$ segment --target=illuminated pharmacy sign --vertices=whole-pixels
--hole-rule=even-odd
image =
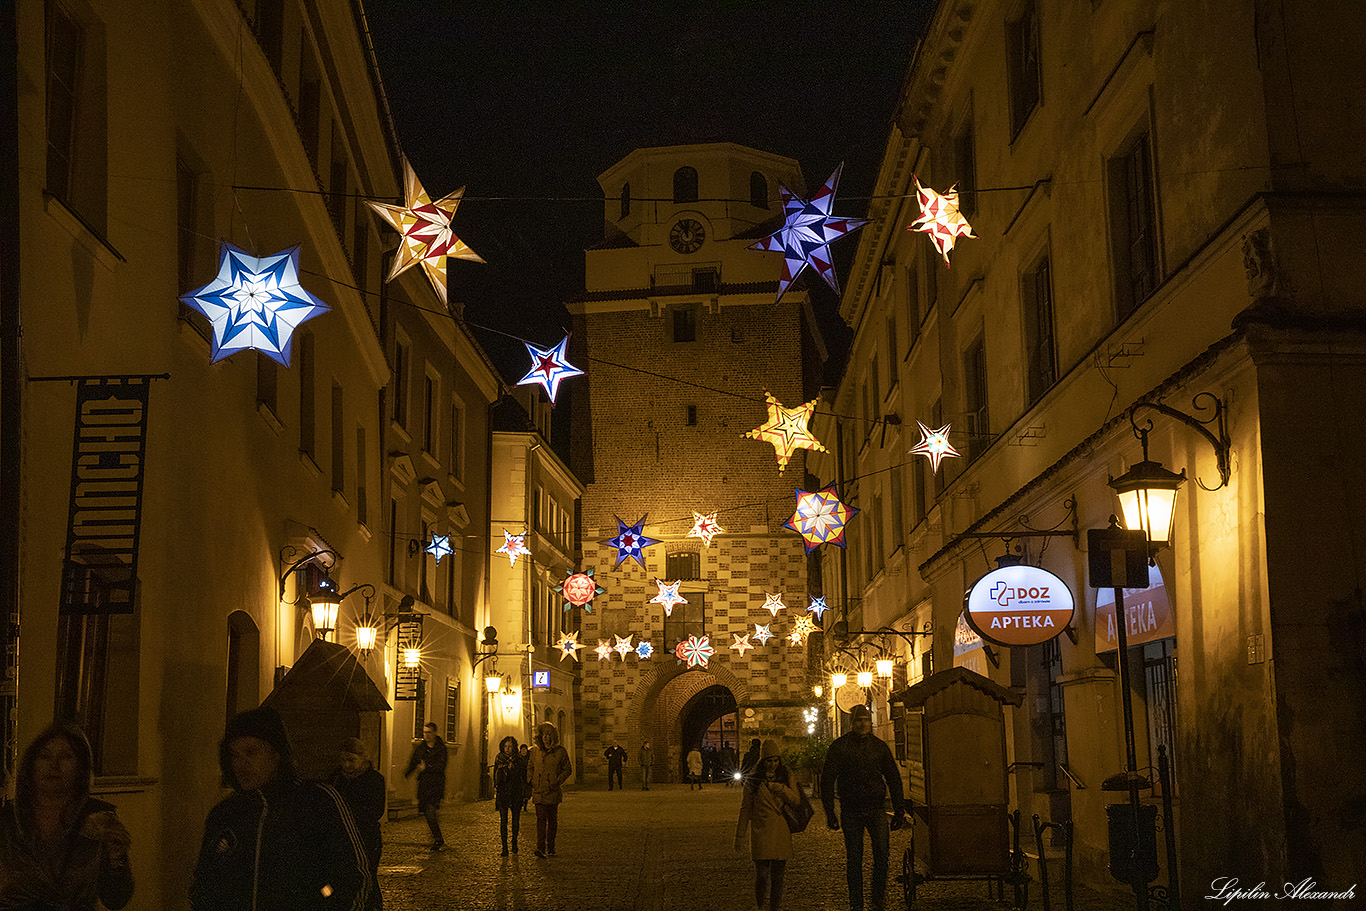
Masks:
[[[1175,636],[1174,619],[1168,595],[1159,568],[1155,565],[1149,567],[1150,586],[1144,589],[1127,589],[1123,590],[1124,614],[1126,622],[1126,642],[1131,647]],[[1097,654],[1116,650],[1118,646],[1113,589],[1096,589],[1095,634],[1095,650]]]
[[[973,629],[987,641],[1005,646],[1037,645],[1055,638],[1071,621],[1075,606],[1072,592],[1060,578],[1041,568],[1020,564],[1001,567],[982,576],[967,593],[965,615]]]

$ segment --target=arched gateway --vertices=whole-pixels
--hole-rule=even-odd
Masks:
[[[641,679],[629,706],[630,716],[633,721],[632,743],[626,748],[634,758],[645,740],[651,741],[654,753],[653,782],[677,782],[687,736],[695,738],[722,713],[736,711],[748,698],[747,685],[722,666],[705,669],[688,669],[671,662],[658,665]]]

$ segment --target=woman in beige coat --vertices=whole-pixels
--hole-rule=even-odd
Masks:
[[[536,748],[531,751],[529,776],[532,798],[537,813],[537,847],[534,853],[538,857],[555,856],[559,804],[563,798],[561,787],[573,773],[568,751],[561,745],[557,728],[551,722],[544,722],[537,727]]]
[[[756,866],[755,893],[756,907],[764,911],[780,911],[786,863],[793,857],[791,834],[782,811],[784,805],[796,806],[802,800],[788,770],[782,765],[779,745],[770,738],[763,742],[758,766],[743,784],[741,809],[736,831],[735,848],[737,852],[743,852],[745,830],[750,829],[751,854]]]

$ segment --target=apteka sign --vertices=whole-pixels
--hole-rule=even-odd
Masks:
[[[982,576],[967,593],[965,614],[972,628],[986,640],[1004,646],[1022,646],[1037,645],[1055,638],[1071,621],[1075,606],[1073,593],[1059,577],[1043,569],[1022,564],[1001,567]]]

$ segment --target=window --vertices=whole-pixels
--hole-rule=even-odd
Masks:
[[[448,678],[446,690],[445,723],[445,741],[449,744],[458,743],[457,735],[459,727],[460,681],[457,680],[453,682]]]
[[[531,645],[539,645],[549,640],[545,636],[548,627],[547,620],[548,611],[544,595],[544,587],[539,579],[533,579],[532,585],[530,639]]]
[[[428,519],[424,516],[420,525],[421,532],[419,544],[424,548],[420,553],[419,562],[419,597],[422,601],[430,604],[433,600],[428,584],[428,569],[429,563],[433,558],[431,554],[425,550],[426,545],[431,539],[431,525]]]
[[[897,359],[898,355],[898,338],[896,315],[892,314],[887,317],[885,325],[889,370],[889,391],[896,388],[898,381]]]
[[[177,155],[176,164],[177,192],[177,247],[179,287],[186,291],[200,286],[202,282],[197,270],[201,234],[208,233],[201,230],[200,199],[201,180],[199,175],[181,155]],[[182,302],[178,303],[180,319],[187,321],[204,339],[210,338],[212,334],[211,326],[204,314]]]
[[[332,491],[344,495],[345,487],[344,441],[343,402],[343,390],[340,384],[334,381],[331,390],[331,457]]]
[[[934,495],[936,499],[945,491],[947,470],[937,470],[933,474],[933,485]],[[943,426],[943,406],[942,397],[936,400],[931,410],[932,420],[930,426],[936,428]],[[947,464],[951,464],[953,459],[941,462],[941,469]]]
[[[973,461],[986,449],[989,442],[989,421],[987,391],[987,364],[985,354],[984,338],[979,336],[966,351],[964,365],[968,442],[967,462]]]
[[[672,342],[692,342],[697,340],[697,307],[693,305],[669,307],[670,318],[671,338]]]
[[[870,359],[869,366],[869,377],[871,405],[870,419],[875,422],[879,420],[882,414],[882,397],[880,389],[880,383],[878,358],[875,353]]]
[[[300,432],[299,443],[300,451],[316,462],[316,432],[314,358],[314,337],[309,333],[302,333],[299,338],[298,361],[300,386],[299,395]]]
[[[283,0],[257,0],[255,26],[258,40],[264,53],[277,75],[282,72],[284,18],[284,7]]]
[[[629,182],[623,184],[620,195],[620,210],[619,219],[624,219],[628,217],[630,213],[631,203],[631,188]]]
[[[58,620],[54,718],[80,724],[91,743],[95,775],[132,775],[137,773],[140,610],[130,614],[61,614]]]
[[[260,703],[259,681],[260,677],[260,644],[259,629],[250,615],[243,610],[234,610],[228,617],[228,644],[226,710],[225,722],[241,711],[257,707]]]
[[[1035,4],[1030,2],[1020,17],[1007,24],[1007,73],[1010,102],[1011,129],[1012,139],[1017,135],[1030,115],[1041,102],[1041,71],[1039,21]]]
[[[398,527],[400,511],[399,499],[391,498],[388,520],[388,541],[387,578],[388,583],[396,587],[399,585],[399,566]]]
[[[257,398],[258,404],[266,406],[273,414],[278,414],[278,406],[277,395],[279,366],[277,362],[258,351],[256,352]]]
[[[1117,319],[1124,320],[1155,290],[1159,276],[1157,229],[1155,218],[1155,184],[1149,134],[1145,132],[1132,139],[1125,149],[1109,162],[1108,173],[1111,191],[1112,235],[1116,274]]]
[[[75,213],[94,231],[104,232],[107,206],[105,161],[107,142],[106,105],[103,77],[105,67],[103,27],[78,18],[60,2],[48,3],[46,74],[46,189]]]
[[[687,602],[674,605],[671,612],[664,620],[664,647],[671,652],[679,641],[684,640],[691,636],[702,636],[707,634],[705,622],[705,591],[690,591],[681,593],[686,596]]]
[[[318,167],[321,92],[318,67],[307,45],[307,36],[305,35],[300,54],[300,75],[298,125],[303,144],[310,161],[316,171]]]
[[[968,118],[954,139],[953,148],[956,184],[958,189],[960,211],[964,217],[970,217],[976,214],[976,171],[975,142],[972,119]]]
[[[666,558],[666,575],[669,580],[695,580],[701,578],[700,569],[700,554],[695,551],[669,553]]]
[[[864,442],[871,433],[873,415],[867,378],[865,377],[860,385],[861,403],[861,417],[863,426],[862,435]]]
[[[693,167],[685,166],[675,171],[673,185],[673,203],[686,203],[698,201],[698,173]]]
[[[719,290],[719,271],[714,268],[706,268],[702,269],[694,269],[692,273],[692,287],[695,292],[708,294],[715,293]]]
[[[904,498],[901,466],[893,465],[889,471],[890,481],[890,489],[889,493],[891,508],[890,516],[891,524],[891,546],[894,551],[902,545],[904,538],[903,502]]]
[[[914,262],[905,270],[906,282],[906,308],[908,316],[908,351],[913,348],[919,338],[921,318],[920,313],[920,303],[919,272]]]
[[[924,520],[927,514],[927,505],[925,493],[925,475],[927,460],[921,456],[916,456],[911,459],[912,511],[913,523],[917,525]]]
[[[1055,383],[1058,377],[1053,307],[1051,285],[1051,267],[1049,255],[1045,254],[1022,278],[1023,318],[1026,346],[1027,370],[1027,404],[1032,405]]]
[[[416,698],[414,702],[414,723],[413,740],[422,740],[426,719],[426,679],[419,674],[416,683]]]
[[[883,498],[880,493],[873,496],[870,506],[870,517],[872,521],[873,531],[872,553],[873,559],[872,564],[875,572],[880,572],[884,566],[886,553],[885,524],[883,514]]]
[[[451,424],[449,436],[450,456],[449,471],[452,477],[459,478],[463,477],[464,411],[459,403],[453,403],[451,409]]]
[[[329,193],[327,197],[327,206],[339,236],[345,236],[346,221],[348,172],[349,167],[342,133],[337,122],[333,121],[331,128],[329,154],[330,162]]]
[[[750,201],[752,206],[763,209],[769,209],[768,182],[762,174],[756,171],[751,173],[750,180]]]
[[[424,451],[430,454],[435,452],[439,417],[437,413],[438,393],[438,379],[429,373],[424,375],[423,424],[423,434],[422,443]]]
[[[367,469],[366,450],[366,432],[364,426],[356,426],[356,511],[358,524],[368,525],[367,492],[366,473]]]
[[[925,258],[925,267],[923,272],[926,295],[926,314],[936,306],[938,298],[938,285],[937,278],[940,259],[932,244],[922,246],[922,254]]]
[[[404,341],[400,340],[396,342],[393,370],[394,398],[393,413],[393,421],[401,427],[406,427],[408,419],[408,377],[410,356],[409,345]]]
[[[694,404],[685,405],[685,426],[697,426],[697,406]]]

